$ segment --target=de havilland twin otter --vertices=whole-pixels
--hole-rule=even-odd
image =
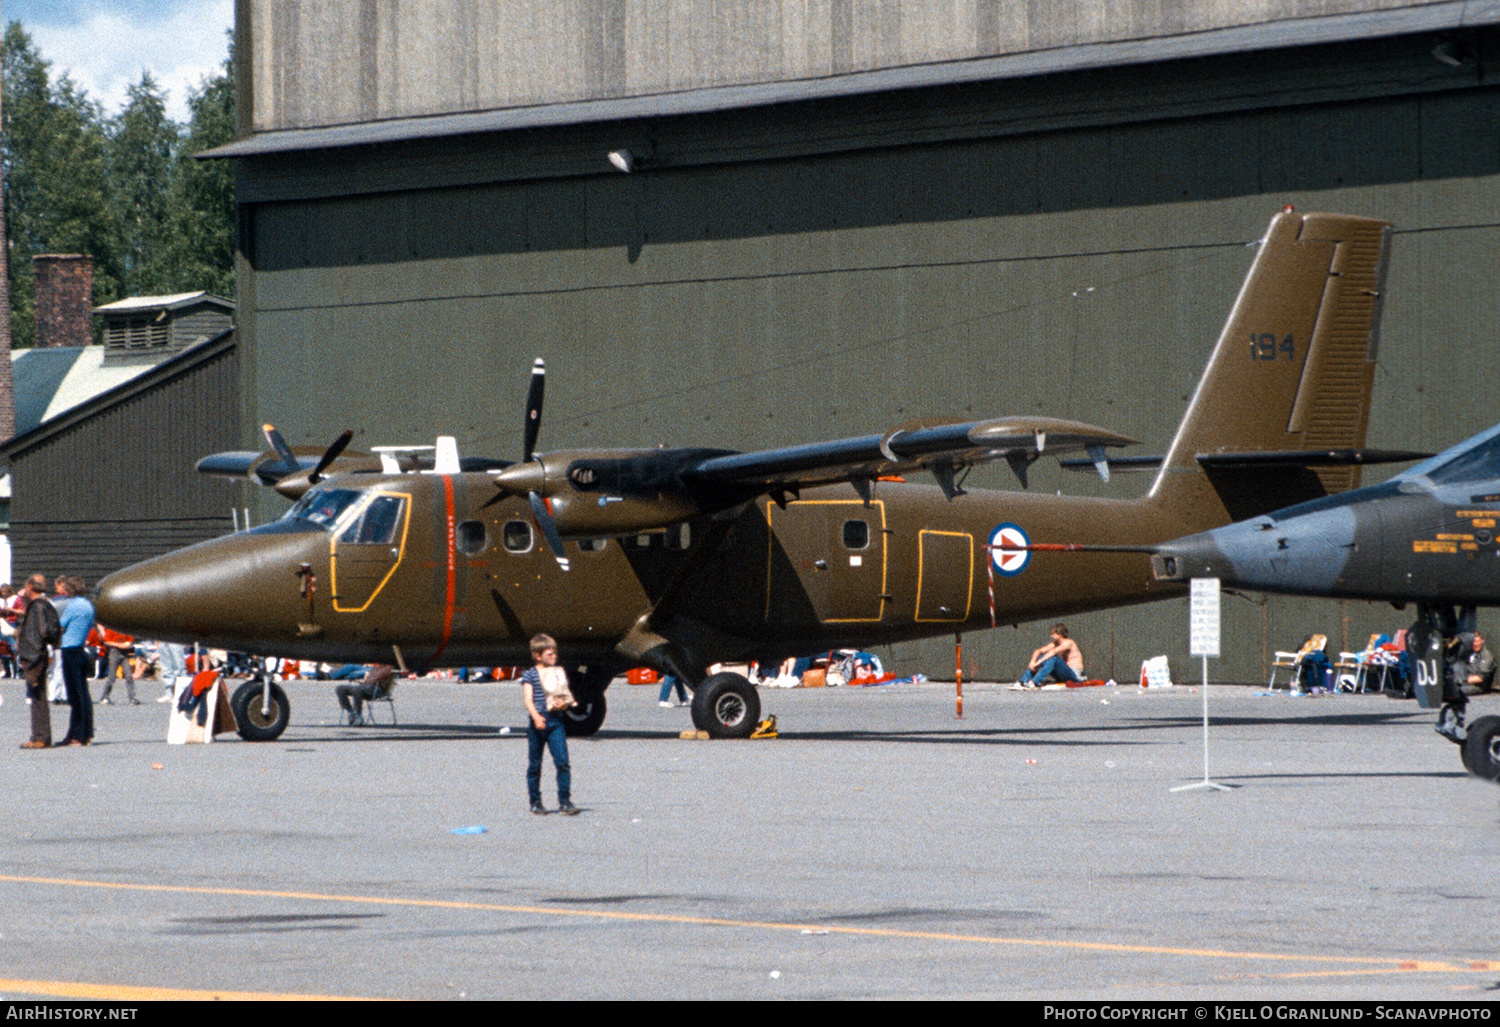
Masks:
[[[605,688],[619,670],[643,664],[673,673],[692,685],[694,723],[716,737],[745,737],[760,718],[759,694],[741,674],[705,672],[707,667],[938,636],[1182,595],[1181,582],[1157,580],[1145,553],[1099,553],[1085,560],[1021,549],[1034,537],[1107,545],[1150,546],[1354,486],[1360,463],[1382,458],[1363,449],[1391,227],[1380,220],[1287,211],[1273,217],[1190,405],[1145,497],[1125,500],[962,488],[967,467],[1004,459],[1021,479],[1039,455],[1082,451],[1103,476],[1112,464],[1106,451],[1132,441],[1091,425],[1034,416],[906,425],[879,435],[749,453],[697,448],[535,452],[542,408],[542,368],[534,373],[520,462],[459,458],[452,440],[442,439],[431,457],[400,449],[346,455],[347,434],[320,456],[293,452],[271,429],[272,452],[219,454],[199,464],[206,473],[245,475],[299,499],[280,520],[134,565],[103,579],[97,606],[101,622],[139,636],[317,661],[394,663],[406,668],[525,664],[531,635],[547,631],[574,666],[578,734],[592,733],[605,717]],[[286,694],[269,682],[243,687],[235,703],[245,737],[274,739],[288,723]],[[934,485],[901,480],[930,472]]]

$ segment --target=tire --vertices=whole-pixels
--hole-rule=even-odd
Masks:
[[[1500,716],[1489,715],[1478,718],[1468,725],[1466,739],[1461,748],[1463,764],[1470,773],[1487,781],[1500,781]]]
[[[239,736],[248,741],[273,741],[283,733],[288,724],[290,712],[289,702],[283,689],[275,683],[270,684],[269,706],[263,713],[262,704],[263,683],[251,681],[241,685],[232,695],[231,706],[237,721]]]
[[[713,738],[748,738],[754,731],[760,720],[760,702],[757,689],[741,674],[721,673],[706,678],[694,692],[691,709],[694,724],[700,730],[705,731]]]
[[[563,721],[566,735],[570,737],[588,737],[594,735],[601,727],[607,713],[607,703],[603,691],[590,695],[577,696],[578,705],[563,712]]]

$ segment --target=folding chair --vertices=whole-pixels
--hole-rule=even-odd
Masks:
[[[1299,678],[1301,666],[1308,655],[1315,652],[1322,652],[1328,643],[1325,635],[1314,634],[1295,652],[1278,651],[1272,665],[1272,671],[1268,685],[1268,690],[1274,690],[1277,670],[1285,668],[1290,670],[1288,685],[1290,691],[1296,692],[1301,690]]]
[[[1335,683],[1338,691],[1361,692],[1365,691],[1365,683],[1370,660],[1383,633],[1372,633],[1363,650],[1355,652],[1343,651],[1339,653],[1339,658],[1333,665],[1335,673]]]
[[[1271,666],[1271,673],[1268,682],[1268,690],[1274,690],[1276,686],[1276,679],[1278,671],[1284,669],[1289,670],[1291,679],[1295,680],[1296,670],[1300,662],[1300,652],[1277,651]]]
[[[397,724],[393,695],[395,685],[398,679],[394,674],[379,683],[373,696],[365,700],[367,718],[369,723],[375,724],[373,713],[376,703],[383,703],[387,704],[391,717],[391,725],[393,726]]]

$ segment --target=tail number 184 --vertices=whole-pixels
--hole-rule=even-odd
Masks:
[[[1250,353],[1252,361],[1272,361],[1278,359],[1292,360],[1295,356],[1295,348],[1293,336],[1289,334],[1278,343],[1274,333],[1250,334]]]

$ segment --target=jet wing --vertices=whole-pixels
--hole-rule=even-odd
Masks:
[[[1135,440],[1092,425],[1057,418],[1022,416],[952,424],[910,423],[885,434],[708,458],[683,473],[687,484],[751,487],[772,493],[843,481],[866,482],[880,477],[924,471],[932,472],[949,496],[961,494],[953,479],[955,471],[975,464],[1006,460],[1025,486],[1026,468],[1041,455],[1086,450],[1103,478],[1109,478],[1104,448],[1131,445]]]

